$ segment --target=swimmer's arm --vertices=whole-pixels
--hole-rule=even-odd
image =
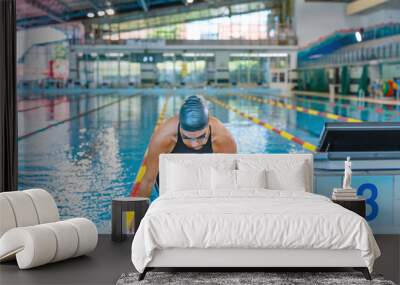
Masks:
[[[149,146],[146,161],[146,170],[139,187],[138,196],[143,197],[149,197],[151,194],[152,188],[155,182],[159,169],[159,154],[168,152],[167,145],[168,147],[168,143],[166,140],[162,140],[162,135],[157,131],[152,137]]]

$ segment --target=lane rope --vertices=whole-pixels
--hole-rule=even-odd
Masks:
[[[34,106],[25,108],[18,109],[18,112],[26,112],[38,109],[47,107],[56,106],[60,104],[69,102],[70,103],[78,101],[80,101],[82,98],[83,97],[73,98],[70,100],[67,99],[71,99],[66,96],[62,96],[60,101],[57,102],[53,104],[54,103],[49,103],[41,105]],[[94,98],[99,95],[88,95],[87,92],[85,98]],[[43,98],[43,99],[47,100],[51,100],[54,98]],[[60,99],[56,97],[55,99]]]
[[[19,114],[21,112],[26,112],[42,108],[49,107],[53,107],[59,105],[63,103],[67,103],[67,102],[71,103],[79,100],[82,98],[78,98],[71,100],[68,101],[68,98],[63,98],[63,99],[55,103],[49,103],[41,105],[30,107],[19,109],[18,110]]]
[[[131,196],[134,197],[138,196],[141,182],[146,171],[146,164],[148,152],[149,144],[146,148],[145,155],[144,153],[143,159],[139,168],[139,170],[135,178],[135,180],[131,190]],[[159,116],[152,134],[153,135],[159,126],[163,123],[165,119],[165,115],[170,97],[171,96],[167,96]]]
[[[296,111],[314,116],[322,117],[327,119],[339,121],[344,122],[362,122],[362,120],[357,119],[349,117],[346,117],[327,112],[320,111],[313,109],[303,107],[285,103],[283,103],[277,100],[273,99],[264,99],[258,96],[237,94],[237,96],[257,102],[262,103],[264,103],[272,106]],[[235,95],[231,95],[229,96],[233,96]]]
[[[297,101],[310,103],[310,102],[327,106],[332,107],[346,108],[347,109],[361,111],[365,111],[363,110],[379,113],[384,113],[388,115],[391,115],[396,116],[400,115],[400,111],[390,110],[385,109],[381,107],[376,107],[372,108],[364,106],[358,106],[347,103],[331,102],[325,102],[315,98],[300,98],[303,97],[307,97],[307,95],[302,95],[298,94],[295,98],[290,98],[288,97],[286,98],[292,101]],[[323,98],[325,97],[320,97]]]
[[[137,95],[132,95],[125,98],[116,100],[101,106],[85,112],[81,113],[77,115],[57,122],[38,129],[18,137],[18,141],[20,141],[47,130],[54,127],[65,123],[79,118],[87,115],[91,113],[96,112],[102,109],[106,108],[119,102],[122,102],[135,96]]]
[[[41,105],[30,107],[20,109],[16,110],[20,113],[21,112],[26,112],[42,108],[47,107],[55,106],[60,104],[63,103],[68,102],[68,100],[64,99],[56,103],[52,104],[51,103],[47,104]],[[70,100],[69,102],[71,102]]]
[[[335,99],[341,99],[358,102],[364,102],[372,104],[380,105],[399,106],[400,106],[400,101],[393,100],[389,101],[382,99],[377,99],[368,97],[362,98],[361,98],[354,96],[350,96],[335,94]],[[329,98],[329,94],[327,93],[323,93],[307,91],[302,91],[296,90],[295,93],[297,97],[297,95],[306,96],[312,96],[316,97]]]
[[[206,99],[237,114],[238,115],[247,119],[258,125],[262,126],[268,130],[273,132],[279,135],[285,139],[300,145],[305,149],[310,150],[308,151],[314,152],[317,150],[317,146],[309,142],[301,140],[301,139],[283,130],[278,129],[264,121],[243,112],[227,104],[222,101],[215,98],[212,98],[207,96]]]

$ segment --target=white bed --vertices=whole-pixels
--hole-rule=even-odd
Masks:
[[[313,189],[312,181],[313,157],[308,154],[273,155],[269,154],[242,155],[238,154],[166,154],[160,156],[160,197],[153,202],[141,223],[132,243],[132,262],[137,270],[143,274],[139,277],[143,279],[147,270],[157,267],[291,267],[348,267],[361,268],[367,279],[372,270],[374,261],[381,254],[366,220],[356,214],[332,202],[328,198],[312,193]],[[205,174],[200,171],[193,177],[189,176],[188,170],[209,165],[217,169],[244,168],[242,173],[256,173],[258,168],[266,168],[270,171],[267,177],[274,190],[262,188],[218,189],[210,189],[208,184],[203,185]],[[184,188],[192,181],[195,187]],[[257,179],[255,174],[247,183]]]

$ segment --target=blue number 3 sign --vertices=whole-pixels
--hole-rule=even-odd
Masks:
[[[378,194],[378,190],[376,186],[374,184],[370,183],[365,183],[361,185],[360,185],[357,191],[357,195],[362,196],[365,191],[366,190],[370,190],[371,194],[369,198],[366,199],[366,204],[370,206],[371,208],[371,212],[367,215],[366,216],[366,221],[370,221],[376,218],[378,214],[379,208],[377,202],[376,204],[376,199]]]

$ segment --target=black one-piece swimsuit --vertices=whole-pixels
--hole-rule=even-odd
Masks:
[[[182,139],[180,132],[180,124],[178,124],[177,139],[177,140],[176,144],[171,152],[172,153],[213,153],[212,143],[211,132],[211,126],[209,126],[209,130],[210,134],[206,143],[199,149],[194,149],[189,147],[185,145]],[[157,189],[157,194],[159,194],[159,174],[157,174],[155,185],[156,191]]]

